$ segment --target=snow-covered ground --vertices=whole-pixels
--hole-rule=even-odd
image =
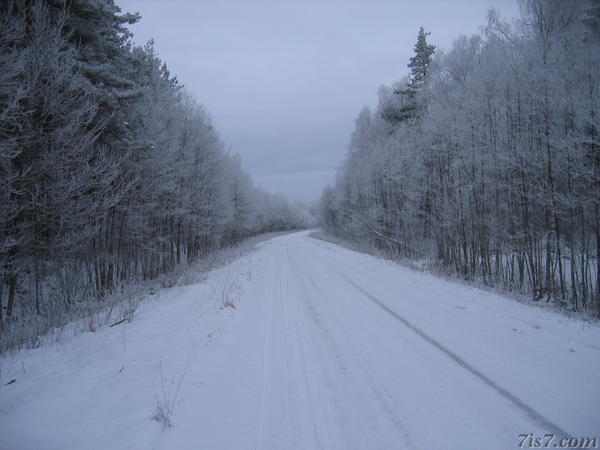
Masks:
[[[490,449],[517,448],[519,434],[587,436],[600,435],[600,327],[473,288],[438,279],[310,237],[304,232],[281,236],[259,244],[257,250],[210,274],[205,283],[160,291],[156,299],[141,306],[133,322],[78,336],[65,344],[24,352],[1,360],[0,415],[0,447],[4,449],[382,449]],[[151,419],[158,399],[173,405],[171,429]],[[228,299],[236,308],[221,306]]]

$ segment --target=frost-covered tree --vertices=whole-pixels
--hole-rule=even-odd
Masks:
[[[303,225],[301,214],[283,197],[269,194],[254,186],[239,158],[227,152],[209,113],[186,92],[153,49],[152,41],[143,47],[132,46],[127,26],[140,18],[136,15],[123,14],[112,0],[75,0],[71,1],[13,0],[0,3],[0,329],[7,322],[11,329],[20,325],[39,331],[63,322],[133,282],[169,276],[180,265],[190,264],[213,251],[260,232],[292,229]]]
[[[415,50],[420,49],[410,61],[411,72],[402,89],[380,88],[377,112],[368,119],[361,111],[345,161],[331,189],[323,192],[322,219],[328,230],[355,241],[360,239],[374,246],[406,257],[427,258],[467,279],[478,279],[485,283],[532,294],[533,298],[552,300],[570,309],[600,312],[600,257],[598,108],[600,79],[600,43],[597,32],[597,1],[522,0],[520,20],[510,26],[492,9],[482,35],[460,36],[449,50],[431,59],[434,48],[426,42],[427,33],[420,32]],[[398,115],[410,111],[410,116]]]
[[[36,285],[35,308],[39,314],[39,279],[44,276],[48,259],[57,255],[73,255],[83,250],[88,239],[98,231],[97,218],[103,215],[114,199],[111,183],[116,175],[116,168],[103,147],[96,144],[104,123],[96,121],[98,107],[92,86],[79,70],[74,54],[61,31],[66,17],[61,15],[52,20],[46,6],[40,1],[32,3],[27,11],[14,9],[14,13],[3,14],[2,38],[2,61],[11,65],[4,73],[1,87],[2,121],[2,180],[6,185],[7,214],[2,223],[4,274],[9,286],[7,316],[12,314],[15,286],[20,275],[33,271]]]

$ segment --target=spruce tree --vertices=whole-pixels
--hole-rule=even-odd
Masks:
[[[432,56],[435,51],[435,46],[431,45],[427,43],[427,36],[431,34],[429,32],[425,32],[423,27],[421,27],[418,34],[417,41],[414,48],[415,55],[411,57],[408,66],[411,71],[409,79],[408,89],[417,90],[423,87],[429,75]]]
[[[412,119],[416,119],[422,116],[422,111],[425,106],[418,97],[418,94],[426,83],[430,72],[430,67],[433,55],[435,51],[435,46],[428,44],[427,37],[431,33],[425,31],[423,27],[420,27],[416,43],[414,47],[414,56],[410,58],[408,66],[410,70],[409,80],[404,89],[396,88],[394,92],[402,96],[401,98],[402,106],[385,115],[387,119],[397,122],[401,122]]]

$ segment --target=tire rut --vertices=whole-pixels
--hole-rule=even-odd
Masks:
[[[454,362],[511,403],[544,429],[556,435],[567,437],[571,437],[571,435],[523,401],[514,394],[506,389],[502,387],[479,370],[470,364],[457,354],[443,345],[421,329],[402,316],[343,273],[330,265],[323,258],[312,253],[312,256],[322,261],[329,270],[333,271],[343,279],[357,291],[422,339],[444,354]]]

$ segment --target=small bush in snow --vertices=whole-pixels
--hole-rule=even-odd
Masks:
[[[222,286],[217,288],[214,286],[212,286],[213,292],[216,298],[218,304],[221,309],[227,308],[236,309],[235,302],[236,297],[239,293],[240,288],[239,281],[236,279],[231,277],[231,273],[227,273],[224,281]]]
[[[174,375],[171,376],[170,380],[166,380],[163,372],[162,361],[159,365],[159,370],[161,381],[161,389],[160,393],[156,394],[156,407],[151,416],[151,420],[154,420],[161,424],[163,430],[173,427],[173,416],[175,407],[178,402],[178,398],[181,387],[182,384],[187,371],[187,366],[176,385]]]

